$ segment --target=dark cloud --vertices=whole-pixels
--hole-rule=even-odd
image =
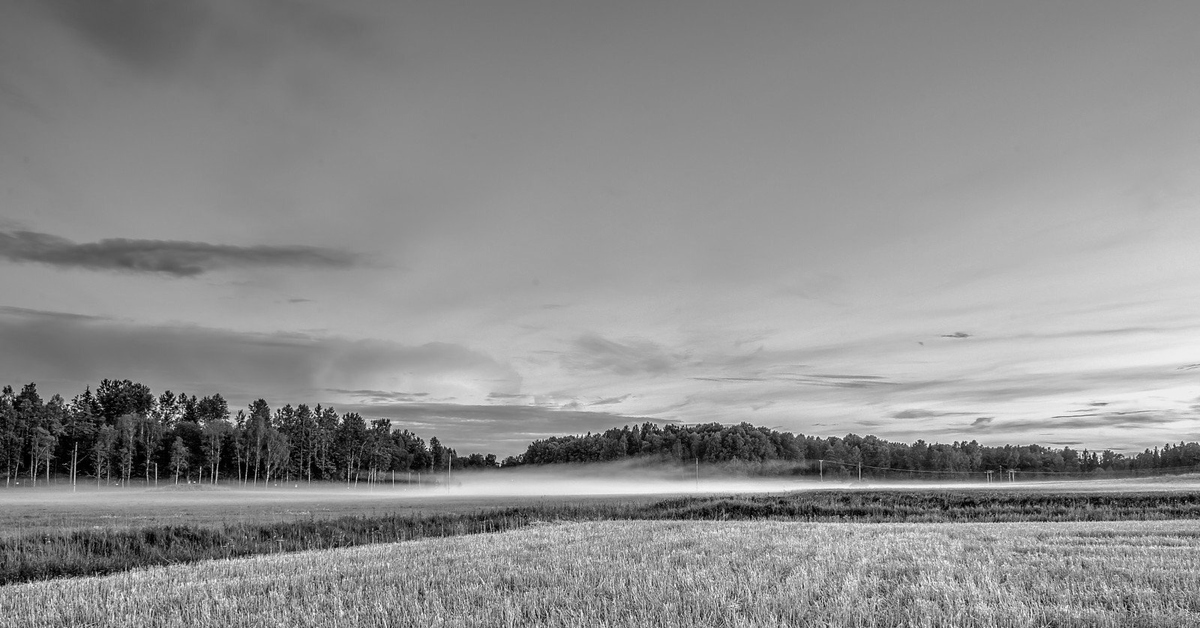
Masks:
[[[1083,417],[1117,417],[1129,415],[1138,415],[1145,414],[1147,411],[1120,411],[1100,413],[1083,411],[1078,411],[1076,413],[1065,415],[1056,415],[1051,418],[1057,419]]]
[[[994,421],[995,417],[980,417],[973,421],[970,427],[984,427],[990,425]]]
[[[812,374],[807,377],[830,379],[845,380],[882,380],[886,378],[881,376],[867,375],[863,375],[829,374]]]
[[[55,312],[9,306],[0,306],[0,315],[4,315],[23,318],[29,320],[44,319],[49,320],[72,321],[104,321],[112,319],[99,316],[60,312]]]
[[[880,378],[865,378],[861,376],[807,375],[800,375],[793,377],[780,377],[772,378],[776,381],[789,382],[809,386],[844,388],[850,388],[857,389],[896,385],[896,383]]]
[[[705,381],[739,383],[744,382],[778,382],[808,386],[834,388],[847,388],[858,389],[883,386],[893,386],[897,384],[877,376],[843,375],[815,375],[794,374],[790,375],[754,376],[696,376],[693,380]]]
[[[963,338],[967,338],[971,336],[971,334],[959,331],[951,334],[944,334],[940,337],[947,338],[956,338],[960,339]]]
[[[191,71],[205,72],[213,62],[234,61],[251,69],[261,67],[272,55],[281,54],[287,42],[304,42],[310,45],[347,50],[361,49],[373,29],[370,17],[342,11],[335,4],[294,0],[273,0],[249,3],[200,1],[168,2],[153,0],[48,0],[39,3],[51,16],[98,53],[145,77],[160,78]]]
[[[947,416],[960,416],[972,414],[968,412],[942,412],[919,409],[907,409],[893,414],[891,418],[904,419],[929,418]]]
[[[352,391],[361,396],[394,402],[401,393],[390,392],[376,383],[408,382],[418,390],[433,390],[434,385],[451,392],[455,386],[516,390],[521,378],[513,369],[466,347],[445,342],[411,346],[382,341],[371,341],[277,333],[261,334],[181,325],[147,326],[91,317],[9,308],[0,311],[0,382],[55,382],[64,396],[72,395],[104,378],[132,378],[158,390],[181,387],[219,391],[232,401],[261,397],[295,403],[308,401],[325,389]],[[422,393],[410,393],[415,400]]]
[[[1182,417],[1176,413],[1167,411],[1132,411],[1124,412],[1087,415],[1076,415],[1060,416],[1045,420],[1029,419],[1004,421],[999,423],[987,422],[972,427],[986,428],[989,433],[998,434],[1024,434],[1036,430],[1094,430],[1102,428],[1125,430],[1135,430],[1164,425],[1179,421]]]
[[[393,391],[387,391],[363,389],[325,389],[325,390],[350,396],[358,397],[360,401],[367,403],[386,403],[413,402],[423,400],[430,395],[426,392],[412,393]]]
[[[0,257],[15,262],[34,262],[69,268],[81,268],[90,270],[157,273],[180,277],[189,277],[224,268],[241,268],[275,266],[343,269],[362,264],[359,256],[338,250],[304,246],[275,246],[261,245],[244,247],[184,241],[105,239],[92,243],[76,243],[62,237],[30,231],[0,232]]]
[[[658,375],[668,373],[676,370],[686,362],[686,356],[668,353],[662,346],[648,340],[634,339],[618,342],[606,339],[594,334],[587,334],[580,337],[574,342],[571,350],[563,356],[562,360],[565,367],[575,371],[610,371],[620,375],[632,375],[641,374]]]
[[[189,56],[203,27],[211,21],[213,17],[206,4],[201,2],[161,2],[154,0],[120,0],[104,1],[82,0],[51,0],[43,4],[56,17],[100,52],[141,72],[154,73],[167,72],[175,68]]]
[[[629,394],[618,397],[605,398],[586,404],[590,406],[613,405],[621,403],[628,399],[631,395]]]

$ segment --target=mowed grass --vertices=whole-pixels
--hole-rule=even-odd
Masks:
[[[149,568],[107,576],[12,585],[0,588],[0,623],[7,626],[831,626],[1200,626],[1200,521],[1069,523],[813,523],[774,521],[613,521],[542,524],[510,532]]]

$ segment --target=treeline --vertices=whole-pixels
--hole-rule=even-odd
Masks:
[[[340,414],[330,406],[286,405],[273,411],[261,398],[233,414],[220,394],[202,397],[165,392],[155,397],[147,386],[127,380],[103,380],[93,393],[90,387],[67,403],[59,394],[44,401],[32,382],[17,393],[8,385],[0,393],[0,461],[8,486],[24,477],[36,484],[39,478],[66,475],[73,481],[84,475],[98,483],[128,483],[133,479],[206,482],[237,481],[248,484],[281,480],[368,482],[380,480],[383,473],[437,471],[498,466],[494,455],[473,454],[462,457],[432,437],[428,443],[408,430],[394,431],[387,419],[366,420],[354,411]]]
[[[18,480],[68,476],[73,482],[83,476],[100,484],[166,480],[208,482],[235,481],[253,485],[277,480],[371,482],[400,473],[442,472],[447,469],[487,468],[570,463],[592,463],[634,459],[653,463],[718,465],[750,472],[847,477],[941,477],[1014,472],[1026,475],[1191,470],[1200,465],[1200,442],[1170,444],[1134,455],[1032,445],[991,447],[971,442],[905,444],[851,434],[841,438],[797,435],[748,424],[660,425],[648,422],[581,436],[553,437],[531,443],[524,454],[499,461],[491,453],[461,456],[432,437],[428,442],[406,430],[394,430],[387,419],[366,420],[356,412],[338,413],[331,407],[288,404],[273,411],[262,398],[233,414],[220,394],[202,397],[167,391],[156,397],[145,385],[127,380],[103,380],[94,392],[89,387],[68,402],[57,394],[44,401],[32,382],[17,393],[8,385],[0,393],[0,469],[9,485]]]
[[[864,477],[891,477],[1018,472],[1024,474],[1069,474],[1193,469],[1200,464],[1200,443],[1190,442],[1150,449],[1131,457],[1108,450],[1101,451],[1075,450],[1068,446],[1058,449],[1035,445],[988,447],[974,441],[932,445],[921,439],[911,444],[883,440],[873,436],[818,437],[798,435],[743,423],[736,425],[710,424],[661,426],[650,422],[582,436],[553,437],[531,443],[522,456],[505,461],[505,466],[519,464],[591,463],[643,458],[679,463],[754,465],[777,472],[782,465],[793,473],[850,476],[862,472]]]

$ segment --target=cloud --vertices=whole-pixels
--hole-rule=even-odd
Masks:
[[[105,317],[73,313],[57,312],[48,311],[10,306],[0,306],[0,315],[6,315],[14,317],[29,319],[36,319],[40,318],[49,320],[70,321],[80,322],[85,321],[107,321],[112,319]]]
[[[395,391],[385,391],[365,389],[354,390],[331,388],[326,391],[356,397],[361,401],[367,403],[383,403],[414,402],[423,400],[430,395],[425,392],[411,393]]]
[[[995,417],[980,417],[973,421],[970,427],[984,427],[991,424],[994,421]]]
[[[387,401],[421,398],[426,394],[442,397],[484,398],[488,390],[517,391],[522,378],[512,368],[467,347],[449,343],[430,343],[414,346],[390,342],[280,333],[258,333],[180,325],[140,325],[116,320],[6,307],[0,310],[0,381],[49,383],[67,397],[104,378],[132,378],[158,390],[183,386],[195,389],[218,391],[233,401],[257,398],[294,403],[311,401],[327,389],[336,389],[350,395]],[[415,393],[389,392],[398,390],[422,391]]]
[[[1057,416],[1051,419],[1022,419],[999,422],[988,421],[981,423],[977,420],[972,426],[997,434],[1023,434],[1038,430],[1043,431],[1056,430],[1095,430],[1100,429],[1139,430],[1144,428],[1162,426],[1191,418],[1172,411],[1147,411],[1138,411],[1088,415]]]
[[[627,340],[622,343],[609,340],[594,334],[585,334],[574,341],[571,351],[563,355],[562,362],[566,368],[576,371],[608,371],[621,375],[635,375],[639,374],[660,375],[677,370],[686,360],[686,356],[668,353],[662,346],[648,340],[636,339]]]
[[[345,269],[362,263],[358,255],[332,249],[304,246],[237,246],[185,241],[120,239],[105,239],[90,243],[79,243],[54,235],[30,231],[0,231],[0,257],[17,263],[34,262],[60,267],[104,271],[159,273],[179,277],[189,277],[224,268],[246,268],[276,266]]]
[[[233,57],[254,68],[261,66],[280,45],[289,40],[300,40],[312,45],[350,49],[360,45],[372,29],[372,22],[364,16],[349,14],[325,3],[273,1],[251,3],[195,2],[160,2],[153,0],[122,0],[117,4],[79,0],[53,0],[43,3],[49,15],[96,52],[146,78],[170,77],[183,71],[203,72],[213,58]]]
[[[862,389],[871,387],[896,386],[896,382],[887,381],[885,378],[874,376],[844,375],[816,375],[795,374],[784,375],[749,377],[725,376],[695,376],[692,380],[735,383],[760,382],[777,382],[817,387]]]
[[[188,56],[203,25],[213,17],[204,3],[165,3],[146,0],[124,0],[118,5],[77,0],[55,0],[46,4],[53,14],[101,52],[143,72],[158,73],[169,71],[177,66]]]
[[[617,397],[604,398],[587,404],[589,406],[611,405],[620,404],[632,396],[629,394],[628,394]]]
[[[947,416],[959,416],[973,414],[968,412],[942,412],[919,409],[907,409],[893,414],[891,418],[904,419],[927,418]]]
[[[959,339],[971,337],[971,334],[959,331],[951,334],[942,334],[941,337],[946,338],[955,338]]]

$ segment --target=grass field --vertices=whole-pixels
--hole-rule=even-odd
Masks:
[[[163,492],[140,490],[35,493],[14,491],[0,496],[0,585],[70,576],[101,575],[142,567],[267,554],[515,530],[537,521],[676,520],[777,520],[807,522],[922,523],[977,522],[1059,522],[1200,519],[1200,490],[1073,490],[1060,486],[961,488],[863,488],[732,495],[474,496],[333,490],[289,491],[207,491]]]
[[[0,621],[6,626],[614,626],[1196,626],[1200,618],[1200,525],[1197,521],[955,524],[843,524],[766,521],[680,522],[612,521],[537,525],[510,532],[149,568],[106,576],[12,585],[0,588]]]

